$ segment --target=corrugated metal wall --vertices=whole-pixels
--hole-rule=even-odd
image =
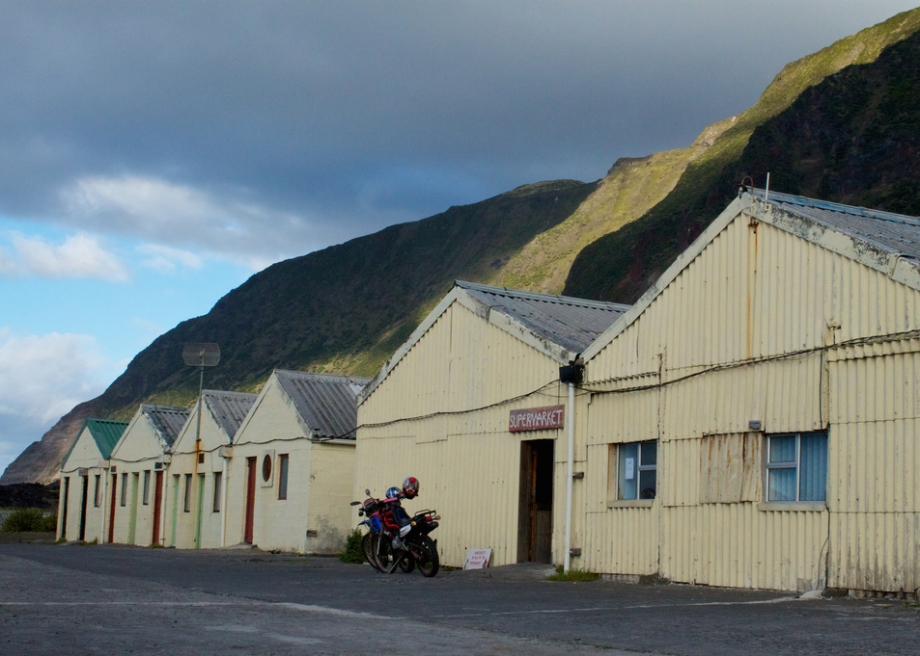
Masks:
[[[917,483],[920,454],[914,423],[920,415],[920,390],[916,389],[920,346],[916,341],[824,350],[825,345],[920,328],[920,295],[863,265],[761,222],[754,230],[743,215],[735,220],[662,292],[633,324],[621,333],[586,366],[589,386],[600,391],[671,382],[659,390],[594,395],[589,406],[586,512],[588,534],[584,567],[606,573],[648,574],[657,571],[672,580],[730,586],[803,589],[822,585],[827,571],[829,587],[910,591],[920,585],[920,494]],[[769,510],[755,502],[700,504],[700,439],[705,435],[747,432],[750,420],[761,421],[765,433],[829,429],[827,510]],[[652,508],[606,508],[608,443],[658,439],[658,497]],[[745,362],[811,349],[815,352],[749,366]]]
[[[404,503],[408,512],[433,507],[444,517],[433,537],[437,538],[443,564],[461,566],[469,547],[493,548],[492,566],[517,562],[517,550],[521,439],[556,439],[555,460],[565,459],[565,433],[561,430],[509,433],[508,420],[510,409],[565,403],[567,391],[557,384],[523,399],[470,413],[399,422],[384,427],[367,425],[438,412],[475,409],[524,394],[558,379],[558,363],[491,324],[458,302],[448,309],[359,408],[359,423],[355,498],[362,498],[366,486],[376,497],[408,476],[420,478],[421,490],[418,500]],[[559,562],[565,507],[564,468],[557,465],[554,488],[554,558]]]

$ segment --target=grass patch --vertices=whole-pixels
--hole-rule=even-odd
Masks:
[[[365,562],[364,553],[362,543],[363,539],[363,535],[357,528],[351,532],[347,539],[345,550],[339,557],[341,561],[347,563],[360,564]]]
[[[600,574],[579,569],[570,569],[567,573],[563,571],[563,565],[558,565],[556,569],[556,573],[546,578],[550,581],[569,582],[594,582],[601,578]]]
[[[0,528],[0,532],[9,533],[32,532],[54,532],[57,528],[57,516],[38,508],[20,508],[12,511],[5,517]]]

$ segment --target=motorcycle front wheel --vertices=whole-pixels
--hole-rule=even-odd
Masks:
[[[434,577],[437,573],[439,569],[439,558],[436,546],[433,541],[429,536],[425,535],[420,539],[421,553],[422,558],[418,559],[417,565],[424,577]]]
[[[401,571],[407,574],[412,573],[416,566],[416,562],[414,558],[407,552],[400,562],[399,567]]]

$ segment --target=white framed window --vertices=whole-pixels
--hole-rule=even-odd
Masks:
[[[127,473],[122,473],[122,483],[120,501],[120,506],[125,507],[127,499],[128,475]]]
[[[101,475],[95,475],[94,500],[94,507],[99,507],[100,503],[100,495],[101,479]]]
[[[185,474],[185,483],[183,508],[183,512],[187,513],[190,512],[191,507],[192,491],[192,474]]]
[[[639,442],[625,443],[616,445],[616,493],[615,500],[619,501],[640,500],[651,500],[656,498],[657,492],[657,440]]]
[[[822,502],[826,500],[828,450],[827,432],[810,432],[767,435],[766,475],[767,502]]]
[[[142,505],[149,505],[150,472],[150,470],[145,470],[143,478],[143,492]]]

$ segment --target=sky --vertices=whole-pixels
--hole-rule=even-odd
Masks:
[[[706,126],[749,108],[784,65],[909,8],[913,3],[890,0],[762,0],[758,3],[716,0],[431,2],[278,1],[20,2],[0,0],[0,471],[76,404],[98,396],[155,337],[186,319],[205,314],[219,298],[269,264],[546,179],[601,179],[616,159],[688,146]]]

